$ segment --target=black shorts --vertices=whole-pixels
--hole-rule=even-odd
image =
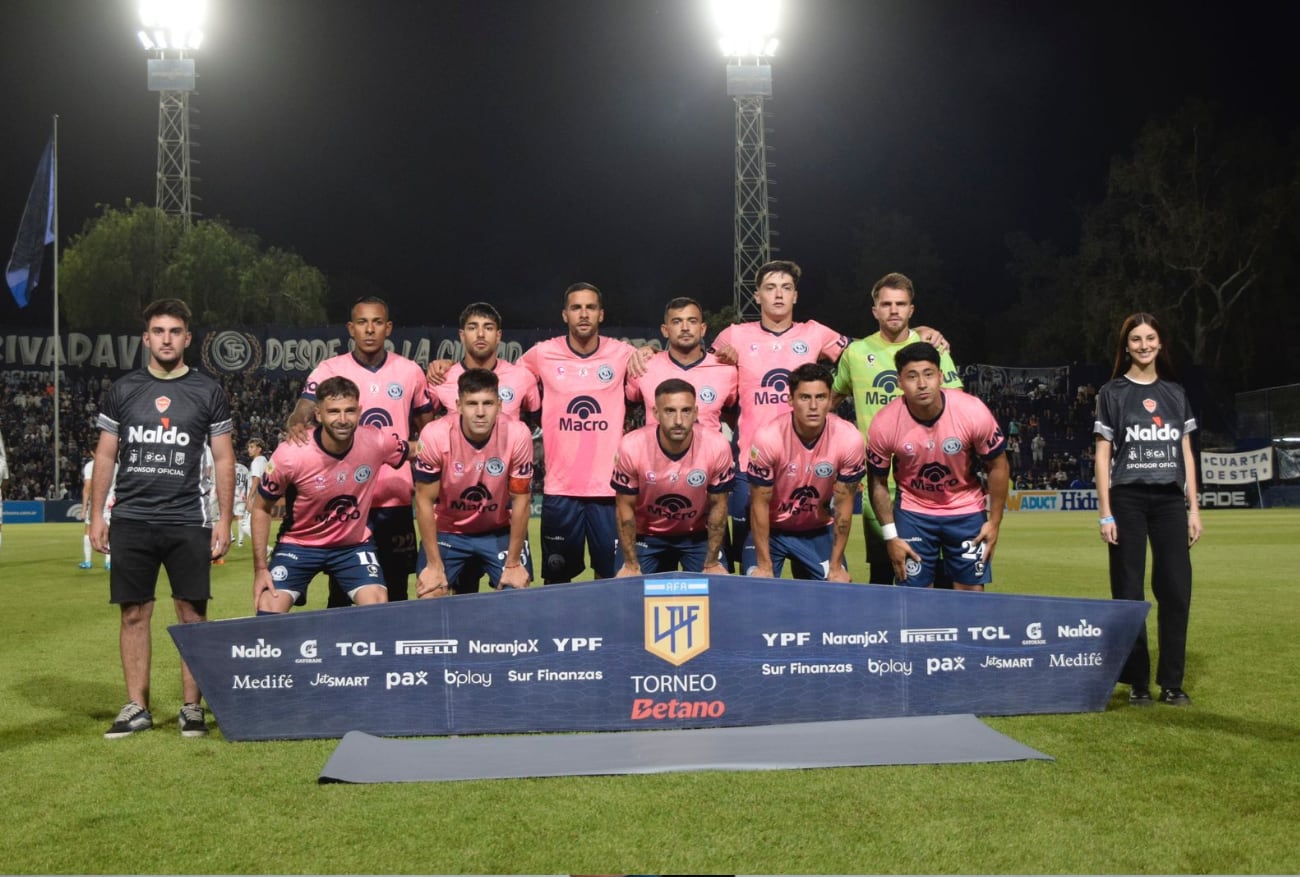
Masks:
[[[211,528],[201,526],[161,525],[123,519],[119,516],[112,521],[109,535],[112,552],[112,567],[110,571],[110,603],[116,604],[149,602],[154,600],[160,567],[166,569],[173,597],[193,603],[205,603],[210,597]]]
[[[414,574],[418,552],[412,506],[375,507],[371,509],[368,520],[380,565],[387,581],[401,580]]]

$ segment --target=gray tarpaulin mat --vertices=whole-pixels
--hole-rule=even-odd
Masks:
[[[388,739],[354,731],[345,735],[320,774],[319,782],[380,783],[583,775],[633,774],[709,770],[767,770],[851,766],[1041,760],[1053,759],[993,730],[972,715],[947,715],[705,729],[409,739]]]

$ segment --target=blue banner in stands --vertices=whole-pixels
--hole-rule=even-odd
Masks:
[[[173,626],[169,629],[228,740],[340,737],[351,729],[388,736],[733,726],[841,719],[970,713],[985,715],[1102,711],[1150,606],[1144,602],[1073,599],[687,574],[659,575],[390,604]]]

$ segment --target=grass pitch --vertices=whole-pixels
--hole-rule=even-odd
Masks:
[[[108,605],[104,570],[79,571],[81,528],[76,524],[10,525],[0,554],[0,801],[0,873],[872,873],[1300,873],[1295,814],[1300,813],[1300,688],[1295,670],[1300,639],[1300,590],[1293,578],[1300,511],[1206,511],[1206,536],[1193,552],[1195,574],[1186,687],[1196,703],[1189,709],[1127,707],[1122,689],[1103,714],[990,718],[993,727],[1058,759],[1054,762],[536,779],[377,786],[316,785],[334,740],[229,744],[217,733],[207,740],[182,740],[177,732],[178,659],[164,626],[174,620],[169,600],[160,601],[154,626],[154,732],[123,740],[101,739],[124,699],[117,649],[117,611]],[[1091,513],[1008,514],[995,563],[995,591],[1105,598],[1105,554]],[[249,614],[252,568],[245,547],[214,571],[213,619]],[[853,534],[850,566],[864,569],[860,536]],[[311,608],[323,606],[325,588],[313,587]]]

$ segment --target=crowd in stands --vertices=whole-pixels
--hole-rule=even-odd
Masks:
[[[52,448],[54,386],[48,375],[10,370],[0,378],[0,433],[7,443],[11,480],[5,492],[6,499],[80,499],[82,468],[97,443],[98,399],[112,383],[109,374],[82,372],[66,375],[59,388],[61,447],[60,482],[55,486]],[[1092,427],[1096,389],[1090,384],[1080,384],[1071,392],[1063,378],[1052,388],[1041,382],[1025,387],[969,385],[993,410],[1008,437],[1008,454],[1015,489],[1059,489],[1093,487]],[[303,377],[272,377],[265,374],[239,374],[220,377],[230,399],[235,426],[234,446],[242,462],[248,438],[260,435],[267,443],[268,453],[279,443],[282,430],[302,389]]]

